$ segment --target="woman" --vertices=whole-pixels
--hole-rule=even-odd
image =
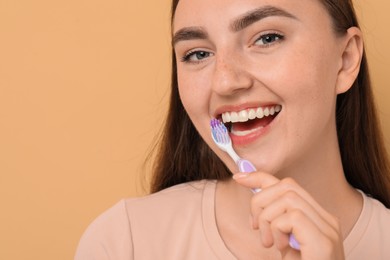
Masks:
[[[76,259],[343,259],[389,259],[390,251],[385,244],[390,238],[390,196],[389,165],[376,118],[362,38],[351,2],[346,0],[213,0],[179,0],[172,4],[173,63],[171,104],[155,167],[152,188],[153,194],[144,198],[123,200],[98,218],[88,229],[80,243]],[[209,124],[212,118],[220,118],[229,129],[235,150],[242,157],[251,161],[259,171],[250,174],[238,173],[234,162],[212,142]],[[293,249],[288,243],[292,233],[300,245],[300,250]],[[262,188],[261,192],[253,194],[250,188]]]

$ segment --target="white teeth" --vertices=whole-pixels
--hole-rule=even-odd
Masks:
[[[275,113],[275,109],[276,108],[272,107],[270,109],[270,115],[274,115]]]
[[[238,122],[238,114],[236,112],[232,112],[230,115],[231,122]]]
[[[256,113],[254,109],[250,109],[249,112],[248,118],[251,120],[255,119],[256,117]]]
[[[233,134],[237,136],[244,136],[252,133],[255,132],[260,129],[264,127],[260,127],[248,130],[242,131],[235,131],[234,127],[232,127],[231,132]]]
[[[270,115],[268,106],[267,108],[264,109],[264,114],[265,116],[269,116]]]
[[[264,113],[262,108],[258,108],[256,112],[257,116],[257,118],[261,119],[262,118],[264,117]]]
[[[233,112],[226,112],[222,114],[222,119],[223,123],[227,123],[230,122],[234,123],[239,122],[247,122],[248,120],[252,120],[256,118],[262,119],[265,116],[273,115],[280,112],[281,110],[281,106],[279,105],[274,105],[276,106],[262,108],[262,107],[255,108],[242,110],[243,111]]]
[[[223,115],[222,113],[222,118],[224,122],[230,122],[231,121],[231,117],[229,113],[224,113]]]
[[[239,122],[246,122],[248,119],[248,112],[245,110],[241,111],[240,111],[238,115]]]

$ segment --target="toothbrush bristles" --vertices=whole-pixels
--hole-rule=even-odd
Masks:
[[[221,123],[220,120],[214,118],[214,119],[211,120],[211,124],[212,128],[215,128],[216,127]]]
[[[214,139],[222,143],[228,143],[230,140],[226,126],[219,120],[217,119],[212,119],[210,123],[211,124],[212,132]]]

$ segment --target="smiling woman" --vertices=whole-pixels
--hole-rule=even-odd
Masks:
[[[377,120],[361,32],[351,2],[343,0],[312,1],[268,0],[181,0],[172,2],[172,82],[170,107],[155,163],[151,195],[141,198],[123,200],[94,221],[81,239],[76,259],[351,259],[389,259],[390,250],[385,244],[390,238],[390,176],[388,159]],[[242,157],[251,161],[258,170],[251,173],[237,173],[236,165],[214,142],[210,133],[210,120],[220,119],[229,130],[234,149]],[[299,251],[288,243],[292,233],[299,244]],[[259,187],[261,192],[253,193]]]

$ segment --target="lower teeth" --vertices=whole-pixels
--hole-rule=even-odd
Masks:
[[[244,136],[252,133],[264,127],[261,126],[261,127],[254,128],[249,130],[241,131],[235,131],[232,125],[231,129],[231,133],[234,135],[239,136]]]

